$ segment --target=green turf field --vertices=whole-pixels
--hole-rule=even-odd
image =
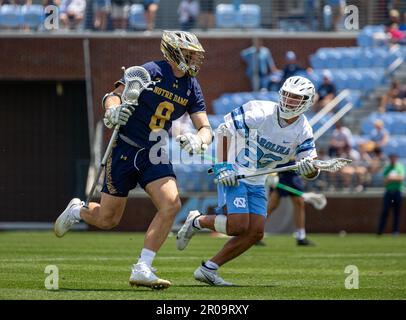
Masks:
[[[265,238],[266,246],[253,248],[242,256],[221,268],[221,276],[239,286],[228,288],[212,287],[196,282],[193,278],[193,272],[202,259],[208,259],[227,239],[213,238],[206,234],[197,235],[184,252],[176,251],[174,237],[170,237],[155,260],[154,266],[158,268],[158,275],[172,281],[173,286],[166,291],[153,291],[147,288],[131,288],[127,282],[130,272],[130,266],[135,261],[143,242],[143,234],[126,233],[92,232],[86,233],[72,232],[61,239],[56,238],[51,232],[0,232],[0,299],[206,299],[406,299],[406,235],[395,238],[388,236],[380,238],[370,235],[349,235],[342,237],[335,235],[310,235],[317,247],[297,247],[292,236],[270,236]],[[45,274],[44,270],[47,265],[56,265],[59,269],[59,291],[47,291],[44,287]],[[356,265],[359,269],[359,290],[347,290],[344,286],[345,276],[344,270],[347,265]]]

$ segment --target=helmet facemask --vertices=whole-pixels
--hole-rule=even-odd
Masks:
[[[295,117],[306,111],[312,102],[309,96],[295,94],[281,89],[279,94],[280,94],[279,104],[281,117],[285,119],[290,119]]]
[[[190,76],[195,77],[198,73],[200,70],[201,66],[203,63],[204,56],[202,52],[195,51],[184,49],[182,49],[181,52],[184,58],[185,63],[188,67],[187,72],[188,72]]]
[[[279,113],[281,118],[286,119],[290,119],[294,118],[307,111],[310,106],[312,105],[315,94],[315,89],[313,83],[309,80],[303,77],[299,76],[294,76],[289,78],[283,83],[282,87],[279,91]]]

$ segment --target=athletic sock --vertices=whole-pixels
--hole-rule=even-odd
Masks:
[[[299,228],[301,229],[297,229],[296,234],[296,236],[298,240],[302,240],[306,238],[306,233],[304,228]]]
[[[203,263],[204,267],[206,267],[206,268],[214,271],[218,269],[219,267],[218,265],[210,260],[207,261]]]
[[[81,221],[79,220],[83,220],[82,219],[80,215],[80,211],[83,206],[84,203],[82,201],[81,205],[77,205],[72,208],[72,214],[75,219]]]
[[[142,249],[138,262],[138,263],[143,262],[147,264],[150,268],[152,265],[153,259],[155,258],[156,252],[153,251],[145,248]]]
[[[195,218],[192,222],[192,226],[197,229],[200,230],[201,230],[200,222],[199,221],[199,216]]]

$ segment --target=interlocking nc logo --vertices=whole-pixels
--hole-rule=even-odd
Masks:
[[[235,199],[233,203],[236,206],[234,207],[241,208],[246,208],[246,200],[247,199],[238,197],[236,198]]]

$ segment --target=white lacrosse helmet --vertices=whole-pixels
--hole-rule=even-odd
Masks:
[[[182,31],[170,31],[164,30],[161,41],[161,51],[166,59],[176,64],[179,70],[186,72],[191,76],[195,77],[198,73],[202,64],[204,57],[203,53],[205,52],[197,37],[193,33]]]
[[[312,104],[315,94],[315,88],[312,82],[304,77],[298,76],[294,76],[287,79],[279,91],[279,109],[280,117],[284,119],[290,119],[300,115],[308,110]]]

